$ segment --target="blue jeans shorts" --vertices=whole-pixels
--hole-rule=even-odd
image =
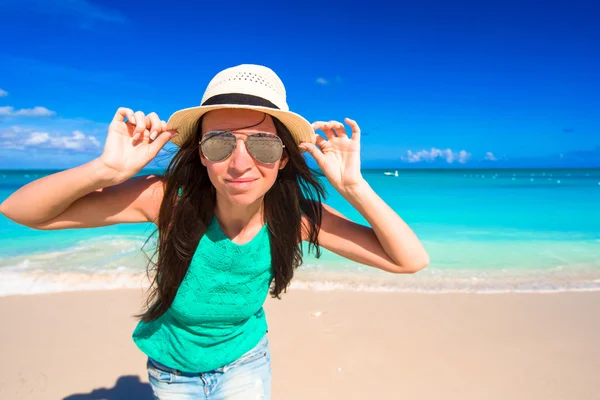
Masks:
[[[214,400],[271,400],[271,359],[267,335],[265,335],[255,347],[231,363],[212,371],[201,373],[188,373],[177,371],[149,358],[147,364],[148,377],[155,399],[162,400],[189,400],[193,399]]]

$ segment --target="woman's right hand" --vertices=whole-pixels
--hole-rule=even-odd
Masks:
[[[108,129],[108,134],[103,152],[99,159],[111,172],[116,183],[123,182],[136,174],[151,161],[171,138],[177,135],[177,131],[170,131],[166,129],[166,122],[160,120],[157,114],[153,112],[147,115],[140,111],[136,112],[128,108],[121,107],[117,111]]]

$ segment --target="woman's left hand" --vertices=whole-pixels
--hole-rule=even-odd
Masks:
[[[301,143],[299,147],[309,152],[314,158],[322,171],[332,185],[343,195],[347,193],[351,190],[364,183],[360,168],[360,129],[357,123],[353,120],[346,118],[345,121],[352,129],[352,135],[349,137],[342,123],[335,121],[324,122],[318,121],[312,124],[314,131],[321,130],[327,135],[327,140],[320,135],[316,135],[316,144],[308,143]]]

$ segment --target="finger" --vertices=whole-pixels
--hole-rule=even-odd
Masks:
[[[327,140],[320,136],[317,136],[315,143],[315,144],[321,151],[325,151],[326,147],[327,146],[329,142]]]
[[[174,130],[166,130],[161,132],[158,136],[149,146],[151,154],[155,157],[158,153],[165,145],[171,138],[177,136],[178,132]]]
[[[329,124],[336,136],[341,137],[347,137],[346,131],[344,125],[341,123],[337,121],[330,121]]]
[[[311,124],[313,130],[317,131],[318,130],[323,130],[324,125],[328,124],[327,123],[323,121],[316,121]]]
[[[138,140],[143,135],[145,130],[146,130],[146,125],[145,116],[143,112],[139,111],[137,111],[134,115],[136,123],[136,127],[134,129],[133,136],[133,140]]]
[[[148,114],[148,115],[144,117],[145,127],[143,134],[141,137],[143,143],[147,144],[150,143],[150,137],[151,133],[152,121],[150,117],[149,118],[150,114]]]
[[[328,122],[321,121],[317,121],[312,124],[312,126],[315,131],[320,130],[326,135],[328,139],[332,139],[335,135]],[[317,138],[322,136],[319,135],[315,135],[317,136]]]
[[[325,161],[325,157],[324,155],[319,148],[315,144],[307,142],[303,142],[305,143],[300,143],[299,147],[305,150],[313,156],[319,166],[321,166]],[[325,140],[322,137],[321,140]],[[318,140],[319,136],[317,139]]]
[[[321,129],[327,137],[330,140],[335,137],[336,137],[335,133],[331,127],[329,123],[323,123],[323,126],[322,124]]]
[[[311,124],[313,128],[315,131],[320,130],[324,132],[326,132],[328,129],[333,135],[333,131],[331,129],[330,123],[328,122],[320,121],[316,121]]]
[[[155,112],[152,112],[146,116],[146,126],[150,133],[149,139],[154,140],[158,135],[161,132],[162,124],[158,116]]]
[[[151,130],[150,140],[156,140],[157,137],[161,135],[162,132],[167,131],[167,122],[165,121],[159,121],[157,130]]]
[[[116,112],[113,118],[113,121],[122,122],[124,122],[126,118],[132,123],[135,123],[134,113],[132,109],[124,107],[119,107]]]
[[[151,133],[150,130],[146,129],[145,129],[142,136],[142,142],[147,144],[150,143],[150,137]]]
[[[351,139],[358,141],[360,141],[361,131],[361,130],[358,124],[353,120],[349,118],[345,118],[345,122],[350,126],[352,131],[352,135]]]

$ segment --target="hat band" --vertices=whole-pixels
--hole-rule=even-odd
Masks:
[[[257,106],[271,108],[276,109],[280,108],[268,100],[258,96],[251,95],[239,93],[226,93],[213,96],[205,100],[200,106],[223,105],[240,105]]]

